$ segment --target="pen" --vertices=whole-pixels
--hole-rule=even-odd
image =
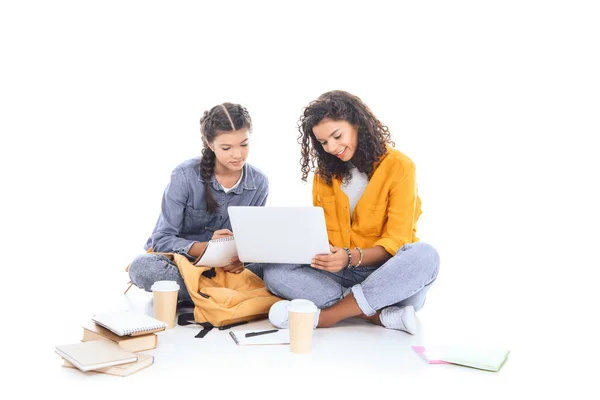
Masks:
[[[274,330],[261,331],[255,332],[250,332],[245,334],[245,338],[252,337],[267,334],[278,332],[278,329],[274,329]]]
[[[205,226],[205,230],[212,231],[210,232],[215,232],[217,229],[214,228],[209,226]]]

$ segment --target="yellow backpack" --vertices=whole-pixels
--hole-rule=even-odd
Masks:
[[[257,319],[267,318],[270,306],[281,299],[271,294],[266,288],[262,279],[246,268],[240,274],[228,273],[221,268],[200,267],[193,264],[183,255],[171,253],[161,253],[173,261],[178,267],[189,294],[195,306],[193,314],[181,314],[178,318],[178,325],[185,325],[195,322],[205,327],[196,337],[203,337],[214,327],[224,328]]]

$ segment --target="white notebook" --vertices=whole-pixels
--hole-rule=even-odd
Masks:
[[[209,241],[206,249],[200,260],[196,262],[195,266],[218,267],[222,267],[230,264],[230,260],[234,257],[238,255],[236,244],[233,236],[228,236]]]
[[[164,330],[167,328],[167,324],[161,321],[147,315],[141,313],[129,311],[121,311],[95,315],[91,319],[98,324],[120,336],[135,336]]]

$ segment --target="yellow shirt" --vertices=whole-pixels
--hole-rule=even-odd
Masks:
[[[333,246],[352,248],[356,247],[367,248],[381,245],[389,254],[394,255],[404,244],[418,242],[416,234],[416,225],[421,212],[421,201],[418,195],[416,181],[415,166],[411,159],[399,151],[388,146],[387,151],[377,163],[366,188],[355,208],[351,221],[350,214],[350,206],[348,198],[341,188],[341,181],[334,178],[331,187],[315,174],[313,185],[313,205],[323,208],[330,242]]]

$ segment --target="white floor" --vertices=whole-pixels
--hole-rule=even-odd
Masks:
[[[287,346],[240,347],[233,342],[227,331],[212,330],[204,339],[198,339],[193,336],[201,329],[196,326],[177,327],[160,334],[158,348],[148,353],[155,355],[155,365],[127,378],[121,378],[95,373],[85,373],[60,367],[61,359],[55,355],[56,368],[52,373],[56,379],[66,382],[80,382],[84,379],[90,386],[112,384],[116,381],[127,380],[129,384],[138,383],[145,385],[177,377],[180,382],[185,377],[198,380],[198,385],[202,388],[201,377],[207,378],[214,392],[241,389],[236,381],[243,383],[255,381],[257,391],[264,385],[270,387],[269,381],[277,378],[279,384],[290,381],[296,376],[311,381],[322,379],[326,389],[351,393],[360,389],[352,387],[354,382],[376,380],[391,388],[405,380],[420,381],[424,378],[449,377],[470,382],[474,379],[482,383],[493,384],[502,382],[513,374],[518,364],[519,354],[513,356],[499,374],[454,366],[427,365],[411,349],[411,345],[435,342],[428,338],[435,337],[428,328],[429,315],[424,311],[419,315],[420,331],[415,337],[402,332],[384,329],[362,321],[352,320],[330,329],[318,329],[315,334],[313,352],[309,356],[293,355]],[[152,296],[133,287],[123,301],[123,307],[152,315]],[[266,319],[242,326],[237,329],[264,328],[271,326]],[[80,329],[74,325],[72,331],[79,334]],[[307,389],[307,383],[303,383],[299,390]],[[190,380],[190,390],[195,385]]]
[[[561,364],[572,352],[569,342],[549,348],[549,337],[539,337],[535,317],[531,317],[532,324],[519,326],[519,313],[501,313],[485,298],[466,307],[453,306],[455,298],[444,283],[432,288],[425,307],[418,314],[419,332],[416,336],[375,326],[359,320],[351,320],[331,329],[317,329],[312,354],[304,356],[292,354],[287,346],[242,347],[235,345],[227,331],[212,330],[203,340],[194,337],[200,328],[195,326],[176,327],[160,334],[158,348],[148,353],[155,355],[155,365],[126,378],[80,371],[61,367],[61,358],[53,352],[53,346],[79,341],[81,334],[80,323],[85,321],[91,310],[130,309],[152,314],[152,296],[134,287],[124,297],[121,291],[125,284],[104,282],[115,295],[90,297],[97,300],[79,302],[67,300],[77,292],[56,296],[64,301],[53,330],[33,323],[30,331],[37,345],[43,345],[43,353],[39,355],[39,368],[43,370],[43,385],[26,387],[36,393],[59,390],[62,398],[103,397],[111,393],[128,393],[133,396],[163,397],[167,395],[203,397],[223,396],[227,398],[266,398],[266,393],[279,397],[295,394],[307,394],[319,398],[333,396],[357,398],[375,394],[400,398],[419,395],[426,398],[449,395],[471,398],[501,398],[521,392],[536,395],[564,390],[568,393],[584,390],[582,384],[570,386],[570,375],[579,381],[592,371],[579,364]],[[508,360],[498,374],[452,365],[428,365],[411,350],[411,344],[437,345],[451,343],[492,344],[506,347],[512,350]],[[266,319],[239,328],[264,328],[270,325]],[[88,289],[90,294],[103,291],[95,286]]]

